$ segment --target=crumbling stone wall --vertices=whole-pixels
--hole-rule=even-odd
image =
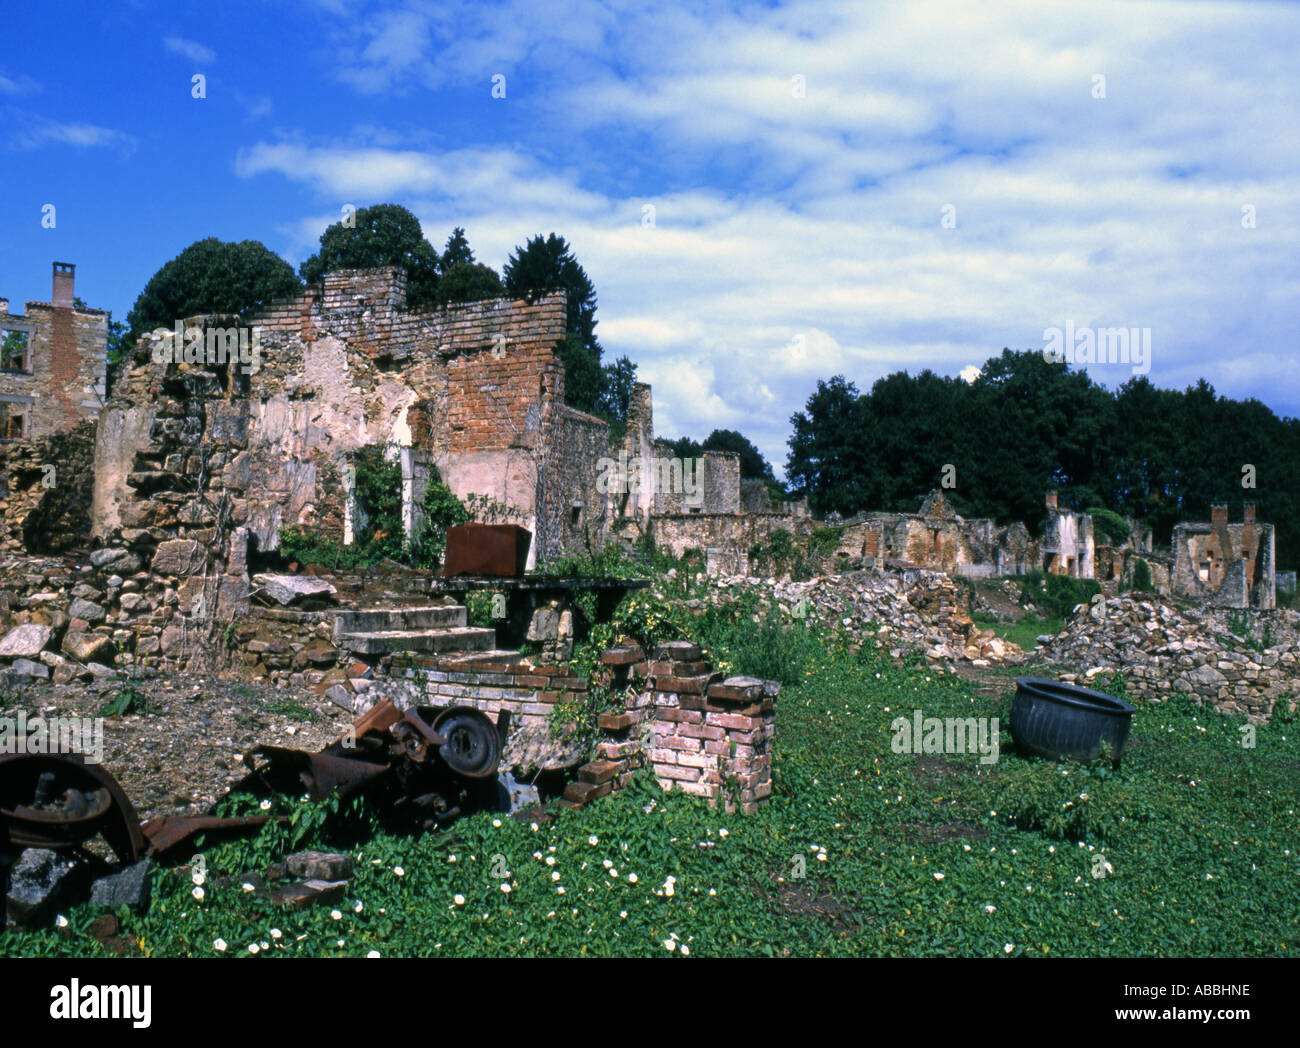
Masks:
[[[811,534],[811,518],[775,512],[760,514],[711,514],[657,515],[652,521],[652,532],[657,546],[681,557],[687,549],[707,550],[714,548],[747,552],[753,546],[766,544],[775,530],[782,529],[801,539]]]
[[[741,508],[740,456],[735,452],[707,451],[693,462],[692,492],[686,492],[684,482],[677,491],[672,485],[654,484],[653,512],[656,517],[691,514],[740,514]],[[663,442],[655,442],[653,458],[670,463],[674,456],[670,446]],[[662,479],[671,474],[675,481],[678,474],[661,466],[656,469],[656,478]]]
[[[93,466],[95,423],[84,419],[71,430],[31,440],[0,442],[0,544],[6,551],[39,553],[60,552],[87,546],[90,535],[91,486],[89,482]]]

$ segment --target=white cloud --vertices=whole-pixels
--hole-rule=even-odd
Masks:
[[[364,91],[455,90],[498,71],[526,70],[528,91],[512,89],[508,105],[525,106],[527,129],[507,141],[496,127],[450,150],[372,127],[358,142],[260,142],[241,152],[236,169],[246,178],[273,173],[312,186],[326,203],[400,200],[418,213],[436,244],[457,224],[466,226],[479,258],[496,266],[528,235],[554,230],[566,236],[598,289],[601,338],[610,356],[629,355],[653,383],[660,428],[702,436],[717,426],[741,429],[780,465],[791,412],[800,409],[818,380],[841,371],[861,388],[897,368],[966,374],[1003,348],[1041,348],[1043,328],[1066,323],[1153,328],[1153,382],[1179,387],[1203,375],[1231,396],[1259,395],[1277,408],[1300,414],[1300,372],[1277,363],[1292,345],[1300,240],[1290,222],[1300,164],[1300,82],[1269,71],[1289,67],[1300,35],[1300,11],[1278,5],[1141,3],[1094,5],[807,2],[687,11],[573,0],[563,15],[526,3],[469,6],[409,3],[339,33],[342,77]],[[1257,208],[1258,229],[1241,228],[1244,204]],[[1092,97],[1094,73],[1106,76],[1106,98]],[[792,96],[790,76],[806,77],[805,97]],[[944,205],[955,207],[956,228],[941,226]],[[646,203],[655,205],[655,227],[640,225]],[[1126,371],[1097,370],[1106,382],[1123,381]]]
[[[0,73],[0,94],[18,95],[38,92],[42,89],[40,84],[29,76],[23,75],[12,77]]]
[[[15,134],[13,140],[20,148],[31,149],[51,145],[64,145],[80,148],[114,147],[128,152],[137,145],[134,137],[119,131],[88,123],[51,121],[40,119],[29,119],[24,121],[27,126]]]
[[[173,35],[164,38],[163,43],[166,50],[170,53],[179,55],[198,65],[210,65],[216,61],[216,54],[211,48],[194,41]]]

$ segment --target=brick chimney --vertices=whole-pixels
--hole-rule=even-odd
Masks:
[[[1254,502],[1243,502],[1243,523],[1255,523],[1255,513],[1256,507]]]
[[[53,272],[52,303],[56,308],[72,308],[74,300],[74,284],[75,264],[53,262]]]
[[[1226,503],[1215,503],[1211,505],[1211,524],[1217,526],[1226,525],[1228,522],[1228,507]]]
[[[1055,490],[1048,490],[1045,495],[1045,507],[1053,510],[1058,508],[1058,492]]]
[[[51,319],[47,382],[49,392],[58,404],[62,415],[62,429],[71,429],[80,417],[76,399],[76,383],[79,365],[79,357],[75,328],[75,316],[73,312],[75,264],[54,262],[52,300],[54,311]]]

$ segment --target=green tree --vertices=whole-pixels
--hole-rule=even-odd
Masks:
[[[611,424],[611,440],[618,441],[625,432],[633,387],[637,380],[637,365],[624,355],[614,362],[603,367],[602,390],[596,401],[594,413]]]
[[[772,467],[755,445],[736,430],[716,429],[703,441],[702,450],[713,451],[734,452],[740,456],[740,472],[743,479],[775,480]]]
[[[439,279],[436,297],[439,304],[446,304],[475,301],[505,296],[505,289],[497,273],[489,266],[478,263],[457,262],[444,270]]]
[[[419,220],[407,208],[394,204],[381,204],[358,210],[349,216],[350,225],[342,221],[329,226],[321,236],[319,251],[301,264],[300,271],[303,280],[312,283],[320,280],[325,273],[338,270],[401,266],[407,278],[407,305],[413,309],[426,309],[438,304],[438,288],[441,257],[424,236]]]
[[[803,411],[790,416],[793,431],[789,444],[786,472],[789,483],[796,493],[807,496],[814,512],[822,514],[832,511],[847,513],[873,506],[872,494],[880,488],[870,447],[865,442],[870,425],[868,402],[860,396],[855,385],[836,375],[828,382],[819,380]]]
[[[532,301],[551,291],[562,289],[567,293],[566,337],[557,350],[566,372],[566,402],[579,410],[595,412],[605,388],[606,377],[601,367],[602,350],[595,336],[596,293],[592,283],[563,238],[551,233],[549,237],[535,236],[513,252],[503,268],[502,274],[507,294]]]
[[[133,345],[141,334],[159,327],[172,328],[176,321],[197,315],[214,313],[237,314],[246,320],[273,301],[300,293],[301,285],[290,266],[258,241],[224,242],[211,236],[192,244],[158,270],[150,279],[127,315],[128,337]]]

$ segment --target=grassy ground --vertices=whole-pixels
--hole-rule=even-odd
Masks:
[[[375,831],[363,817],[345,826],[323,821],[324,809],[301,808],[297,826],[205,850],[206,880],[199,900],[189,870],[160,870],[149,915],[124,918],[124,932],[151,956],[329,956],[607,955],[611,956],[828,955],[1289,955],[1300,937],[1300,740],[1294,723],[1258,728],[1250,749],[1237,721],[1198,709],[1185,699],[1138,706],[1130,746],[1121,770],[1046,762],[1017,754],[1006,733],[1007,697],[978,697],[973,682],[843,654],[823,658],[779,698],[774,797],[756,816],[728,816],[648,782],[540,825],[482,813],[459,821],[449,835],[414,839]],[[346,829],[359,865],[346,903],[299,913],[274,909],[219,877],[258,868],[293,844],[338,845]],[[924,716],[999,716],[1004,735],[998,762],[982,765],[978,755],[895,753],[893,720],[920,708]],[[0,935],[0,952],[7,955],[102,954],[86,932],[95,912],[85,905],[67,914],[68,928]]]
[[[1057,618],[1039,618],[1025,617],[1014,623],[1000,622],[995,620],[975,618],[974,622],[981,629],[991,629],[1002,639],[1015,643],[1027,652],[1031,651],[1038,645],[1037,636],[1047,634],[1056,635],[1064,625],[1064,620]]]

